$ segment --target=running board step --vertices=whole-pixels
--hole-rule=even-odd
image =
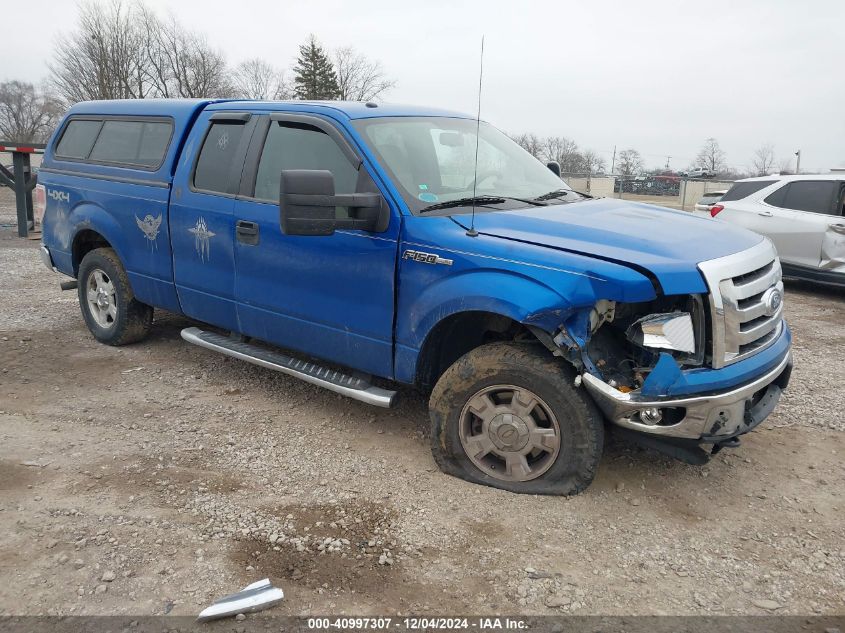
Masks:
[[[365,379],[356,377],[306,361],[292,358],[278,352],[272,351],[223,335],[192,327],[181,330],[181,337],[188,342],[223,354],[296,377],[304,381],[369,404],[386,408],[392,407],[397,393],[374,386]]]

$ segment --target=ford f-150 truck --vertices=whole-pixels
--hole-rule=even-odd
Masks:
[[[152,100],[78,103],[68,111],[46,149],[35,199],[44,207],[42,257],[47,267],[74,278],[84,321],[97,341],[115,346],[140,341],[151,328],[155,307],[209,324],[182,330],[185,341],[293,376],[376,406],[392,406],[398,382],[430,392],[431,447],[441,470],[471,481],[523,493],[573,494],[590,485],[601,457],[606,421],[626,437],[698,464],[760,423],[773,410],[791,375],[790,332],[783,318],[781,267],[771,242],[750,232],[663,208],[578,194],[494,126],[457,113],[371,103]]]

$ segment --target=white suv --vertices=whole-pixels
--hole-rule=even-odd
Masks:
[[[782,263],[784,276],[845,286],[845,178],[845,174],[823,175],[768,176],[738,180],[718,202],[707,211],[695,210],[695,214],[713,218],[741,226],[770,238],[776,247]]]

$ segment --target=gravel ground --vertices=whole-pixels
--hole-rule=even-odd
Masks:
[[[735,450],[725,450],[704,467],[692,467],[610,440],[594,485],[574,499],[520,496],[462,482],[439,473],[429,453],[426,398],[404,389],[398,409],[374,409],[275,373],[185,344],[178,335],[187,320],[158,312],[154,332],[144,343],[119,349],[96,344],[83,325],[74,292],[60,292],[57,277],[40,264],[36,242],[18,239],[6,225],[13,217],[10,192],[0,189],[0,520],[0,614],[195,614],[214,599],[268,575],[287,595],[275,614],[515,613],[634,614],[840,614],[845,612],[845,550],[842,521],[845,389],[844,304],[842,294],[798,285],[788,286],[787,314],[795,336],[793,381],[775,414]]]

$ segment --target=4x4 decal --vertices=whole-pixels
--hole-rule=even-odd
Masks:
[[[65,202],[69,203],[69,194],[67,191],[63,191],[55,189],[47,189],[46,193],[48,197],[58,202]]]

